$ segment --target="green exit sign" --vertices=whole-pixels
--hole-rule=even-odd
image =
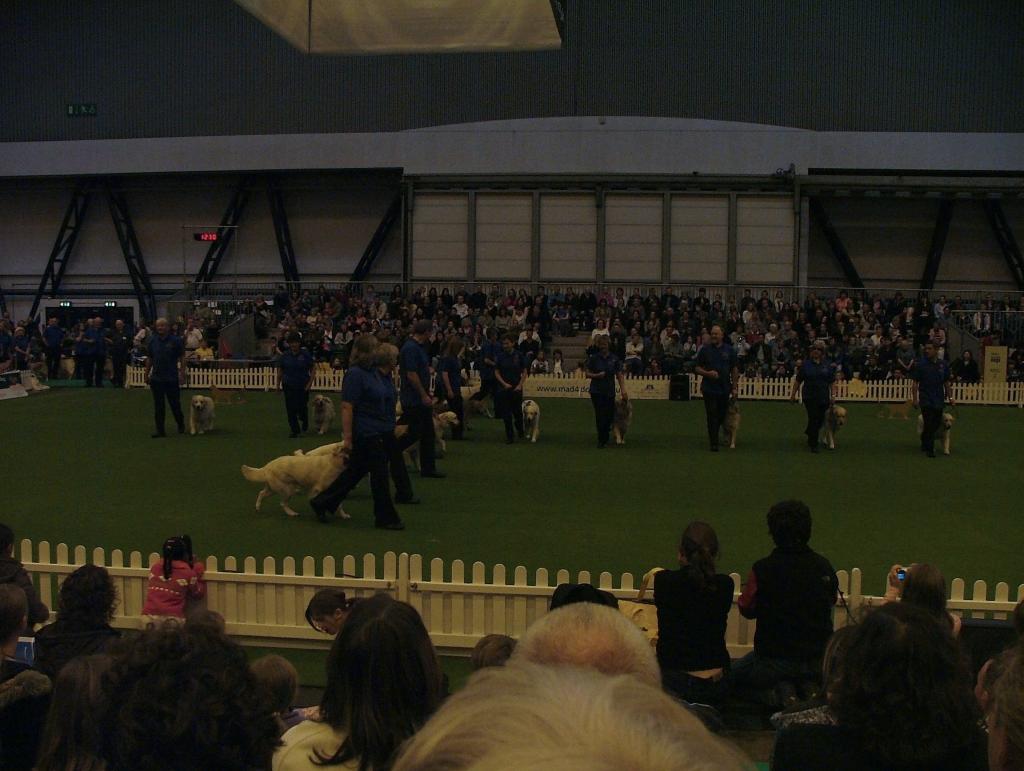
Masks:
[[[97,107],[95,103],[75,103],[73,104],[67,104],[67,108],[66,113],[68,117],[95,117],[97,114]]]

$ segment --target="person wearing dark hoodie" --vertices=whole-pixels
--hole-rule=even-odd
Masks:
[[[84,565],[70,574],[61,586],[57,620],[37,631],[35,646],[37,668],[51,679],[55,678],[66,663],[78,657],[106,652],[111,644],[118,639],[120,633],[109,626],[117,604],[117,594],[112,580],[106,568],[94,565]]]
[[[28,605],[28,626],[33,626],[47,621],[49,617],[49,608],[40,601],[38,594],[31,580],[22,563],[13,556],[15,539],[12,529],[4,524],[0,523],[0,584],[12,584],[21,588],[25,594]]]
[[[50,698],[51,680],[31,666],[14,658],[20,634],[28,624],[28,603],[24,590],[12,583],[0,584],[0,768],[13,771],[33,769]]]

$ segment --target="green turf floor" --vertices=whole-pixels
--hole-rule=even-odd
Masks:
[[[249,392],[247,404],[218,407],[216,431],[204,436],[150,440],[152,408],[148,391],[66,389],[0,403],[0,436],[7,467],[0,518],[13,526],[19,538],[155,552],[168,535],[190,532],[200,554],[301,557],[405,551],[431,557],[537,567],[641,572],[655,565],[672,566],[680,529],[693,518],[714,524],[722,544],[721,569],[742,572],[771,548],[763,517],[771,502],[797,496],[809,502],[815,519],[812,544],[839,568],[864,568],[868,591],[881,592],[885,571],[892,562],[933,561],[950,577],[1023,583],[1021,503],[1023,411],[1011,408],[960,408],[952,457],[924,458],[917,449],[914,422],[877,419],[875,405],[850,405],[850,419],[837,452],[810,455],[802,443],[803,409],[783,403],[744,403],[739,449],[712,455],[705,450],[702,403],[637,402],[627,448],[596,449],[589,402],[564,399],[544,400],[540,442],[505,446],[499,421],[477,419],[465,443],[449,443],[449,457],[440,463],[447,480],[413,480],[423,505],[401,508],[408,527],[403,533],[374,530],[366,483],[345,504],[353,520],[320,525],[312,515],[288,519],[271,498],[259,514],[252,509],[258,487],[240,477],[242,463],[257,466],[278,455],[320,444],[319,436],[288,440],[281,396]],[[295,498],[294,508],[309,511],[304,498]]]

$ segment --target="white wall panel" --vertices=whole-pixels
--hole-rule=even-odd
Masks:
[[[727,196],[674,196],[671,205],[671,280],[685,282],[726,282],[728,278],[728,214],[729,204]]]
[[[546,280],[556,279],[593,280],[596,276],[597,211],[594,195],[549,194],[541,196],[540,237],[540,278]]]
[[[661,281],[662,212],[663,196],[643,195],[606,195],[605,200],[605,278],[612,280]]]
[[[480,279],[529,279],[531,274],[532,223],[532,194],[493,194],[481,193],[476,195],[476,277]]]
[[[411,272],[413,278],[443,278],[464,279],[467,275],[468,241],[468,194],[422,194],[415,197],[412,219],[412,263]]]
[[[791,284],[794,279],[794,250],[796,222],[792,199],[787,197],[751,197],[738,197],[737,213],[736,281],[742,283]]]

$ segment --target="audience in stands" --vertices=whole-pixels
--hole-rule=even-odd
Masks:
[[[938,568],[927,563],[916,563],[906,567],[895,565],[890,569],[887,579],[887,587],[885,597],[887,601],[900,601],[918,606],[931,613],[938,619],[948,624],[954,637],[959,635],[962,623],[960,617],[946,611],[947,589],[945,580]]]
[[[502,666],[508,661],[515,649],[517,642],[514,638],[501,634],[488,634],[481,638],[475,646],[471,654],[471,661],[474,671],[489,667]]]
[[[28,624],[33,626],[45,622],[49,617],[49,610],[46,605],[41,602],[32,581],[21,562],[14,557],[15,536],[11,528],[4,524],[0,524],[0,585],[7,584],[12,584],[21,588],[25,595],[28,608]]]
[[[60,588],[57,620],[37,631],[35,643],[36,666],[51,679],[55,678],[65,665],[77,657],[106,652],[121,635],[110,626],[118,601],[114,584],[107,570],[100,566],[86,565],[77,569],[66,578]]]
[[[348,599],[344,591],[337,589],[321,589],[314,594],[307,605],[305,616],[307,622],[315,630],[329,635],[333,638],[337,635],[356,601],[356,598]]]
[[[990,771],[1015,771],[1024,767],[1024,645],[1019,644],[1007,653],[1002,662],[1002,672],[993,685],[991,698],[986,711],[986,721],[988,728],[988,758]]]
[[[306,719],[304,712],[293,707],[298,693],[298,674],[293,664],[284,657],[277,655],[265,655],[253,661],[250,666],[255,678],[265,706],[278,722],[281,735]]]
[[[69,661],[55,678],[35,771],[103,771],[104,764],[100,757],[101,728],[98,717],[102,705],[101,692],[101,679],[113,664],[114,658],[104,654],[80,656]]]

